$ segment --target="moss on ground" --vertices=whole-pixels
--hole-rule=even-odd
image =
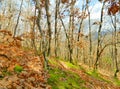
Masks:
[[[50,74],[50,78],[48,80],[48,85],[49,83],[52,87],[52,89],[87,89],[84,87],[84,83],[86,83],[79,77],[80,76],[76,74],[69,71],[65,71],[59,68],[50,68],[49,73]]]
[[[49,63],[55,66],[50,66],[49,70],[49,74],[50,76],[48,80],[48,84],[52,86],[52,89],[87,89],[85,86],[85,84],[87,81],[82,80],[79,75],[68,70],[65,70],[61,68],[59,63],[61,63],[61,62],[65,64],[69,70],[70,69],[72,68],[73,69],[79,70],[77,69],[82,70],[84,70],[85,73],[85,69],[83,67],[74,65],[72,63],[66,62],[58,59],[56,60],[52,59],[48,61],[50,62]],[[98,80],[101,80],[108,83],[114,83],[116,85],[120,86],[120,80],[116,79],[113,80],[115,81],[112,81],[104,79],[98,71],[90,70],[91,71],[86,71],[86,75],[87,74],[92,77]]]
[[[79,66],[73,65],[72,63],[68,62],[63,62],[68,66],[66,67],[77,69],[79,69]]]
[[[114,80],[114,84],[117,84],[115,85],[120,86],[120,80],[118,78],[114,78],[113,82]]]
[[[96,71],[94,70],[92,71],[87,71],[87,74],[99,80],[101,80],[105,82],[109,83],[112,82],[103,78],[102,77],[98,72],[96,69]]]

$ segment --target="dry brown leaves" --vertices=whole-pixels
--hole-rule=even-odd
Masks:
[[[69,2],[69,0],[62,0],[60,1],[64,4]]]
[[[22,88],[29,89],[51,89],[50,86],[47,85],[47,81],[48,75],[47,77],[47,73],[48,72],[44,71],[43,65],[44,67],[42,60],[43,62],[43,58],[42,56],[40,57],[35,55],[33,50],[26,51],[22,49],[21,45],[21,39],[19,37],[13,38],[10,35],[9,38],[10,39],[12,39],[12,41],[8,42],[5,40],[1,38],[0,39],[1,40],[0,45],[0,89],[24,89]],[[18,65],[22,67],[23,69],[23,71],[19,73],[15,72],[14,68],[15,68],[16,65]],[[5,31],[1,31],[2,33],[6,33]],[[7,36],[4,37],[7,37],[8,35]],[[7,42],[4,42],[5,41]]]
[[[110,7],[109,9],[108,7],[108,14],[111,15],[111,14],[114,15],[120,10],[120,5],[116,3],[113,3]]]

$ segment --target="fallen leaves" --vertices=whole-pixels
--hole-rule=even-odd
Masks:
[[[0,83],[0,89],[24,89],[22,88],[29,89],[48,89],[46,88],[51,89],[50,86],[47,85],[47,77],[48,79],[47,72],[43,70],[45,69],[43,67],[44,65],[42,61],[44,60],[42,56],[40,57],[35,55],[33,50],[30,50],[26,51],[22,49],[21,45],[17,45],[17,44],[21,44],[21,40],[22,41],[19,37],[17,38],[13,38],[10,36],[12,40],[13,41],[4,43],[4,41],[1,37],[0,41],[1,39],[3,42],[0,43],[0,74],[1,78]],[[0,32],[4,32],[6,31],[2,31]],[[9,35],[8,33],[7,35]]]

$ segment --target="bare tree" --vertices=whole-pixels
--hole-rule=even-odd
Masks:
[[[48,51],[47,55],[50,56],[51,50],[51,25],[50,18],[51,16],[49,12],[49,0],[45,0],[45,6],[47,19],[48,30],[49,40]]]
[[[41,36],[41,43],[43,43],[39,46],[42,46],[42,50],[38,50],[41,51],[42,56],[43,54],[44,60],[44,68],[47,69],[48,67],[48,59],[46,57],[46,53],[47,49],[45,41],[45,36],[42,29],[41,24],[41,15],[42,11],[41,10],[42,8],[40,4],[42,2],[38,0],[35,0],[35,7],[37,11],[38,9],[38,12],[36,22],[39,32]],[[39,55],[39,54],[38,53],[38,55]]]
[[[90,10],[88,9],[90,9],[88,4],[90,3],[90,0],[86,0],[86,6],[88,14],[88,22],[89,28],[88,26],[89,32],[89,56],[90,54],[89,64],[90,66],[90,61],[92,61],[92,57],[91,59],[92,53],[92,40],[91,27],[91,23]]]
[[[100,22],[98,32],[97,47],[97,51],[96,58],[94,66],[95,71],[96,70],[98,66],[98,62],[100,58],[100,54],[99,56],[100,51],[101,41],[101,32],[103,20],[103,13],[105,2],[103,1],[102,5],[103,3],[102,7],[101,12]]]
[[[20,10],[18,15],[17,22],[15,26],[13,37],[17,36],[16,35],[17,28],[18,26],[21,13],[23,2],[23,0],[21,0]]]
[[[80,18],[79,26],[78,31],[77,41],[79,42],[80,40],[80,35],[82,32],[82,30],[81,32],[83,24],[84,18],[82,17],[86,15],[85,14],[84,12],[86,12],[86,7],[84,5],[84,0],[81,1],[83,1],[82,6],[82,16],[81,17],[83,18]],[[77,60],[79,57],[79,49],[77,47]]]
[[[57,54],[58,50],[58,44],[57,46],[58,42],[58,28],[57,30],[58,22],[58,14],[59,10],[60,0],[56,0],[55,15],[55,57],[58,57],[58,52]]]
[[[116,45],[117,41],[117,18],[115,14],[114,18],[114,22],[111,18],[114,29],[114,33],[112,34],[113,36],[113,42],[114,46],[113,44],[114,48],[113,51],[114,49],[114,55],[113,53],[114,57],[115,65],[116,71],[115,69],[114,77],[117,77],[117,73],[119,72],[118,64],[117,53],[117,43]]]
[[[69,44],[70,48],[69,46],[69,52],[70,58],[69,58],[71,63],[73,63],[73,57],[72,59],[73,51],[73,44],[74,36],[73,38],[74,25],[74,6],[76,2],[76,0],[71,0],[70,12],[69,23],[69,33],[70,37],[69,35],[70,41],[70,46]]]

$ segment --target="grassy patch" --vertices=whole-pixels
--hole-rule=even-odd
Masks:
[[[93,70],[94,71],[88,71],[87,73],[92,76],[96,78],[99,78],[99,75],[97,71]]]
[[[48,80],[48,85],[49,83],[52,87],[52,89],[86,89],[84,86],[84,81],[76,74],[69,71],[65,71],[61,69],[57,68],[52,68],[49,70],[50,78]]]
[[[63,66],[65,63],[65,67],[66,65],[68,69],[71,68],[79,70],[84,70],[85,72],[85,69],[84,68],[80,66],[74,65],[72,63],[66,62],[58,59],[54,60],[56,59],[52,59],[48,61],[50,62],[49,63],[55,66],[53,67],[51,67],[49,71],[50,77],[48,80],[48,84],[52,86],[52,89],[86,89],[85,86],[85,81],[81,79],[79,75],[75,73],[71,72],[68,70],[64,70],[60,68],[59,63],[63,63]],[[97,71],[89,70],[91,71],[86,71],[86,74],[90,75],[88,76],[92,76],[92,77],[97,79],[98,80],[102,80],[104,82],[110,83],[112,82],[103,78],[102,77],[100,73],[96,70]],[[118,81],[116,80],[117,85],[120,84],[120,81]]]
[[[101,77],[97,70],[91,70],[93,71],[88,71],[87,74],[99,80],[101,80],[105,82],[110,83],[110,81],[105,79]]]
[[[1,71],[0,75],[0,79],[2,79],[6,76],[9,76],[13,74],[6,69],[8,68],[3,68]]]
[[[79,69],[79,67],[75,65],[71,64],[73,63],[67,62],[63,62],[70,68]]]
[[[110,56],[106,56],[102,58],[103,62],[107,63],[108,64],[112,64],[112,60]]]
[[[23,70],[22,66],[16,65],[14,69],[15,72],[19,73],[23,71]]]
[[[118,78],[114,78],[114,80],[113,80],[116,85],[119,86],[120,86],[120,80]]]

